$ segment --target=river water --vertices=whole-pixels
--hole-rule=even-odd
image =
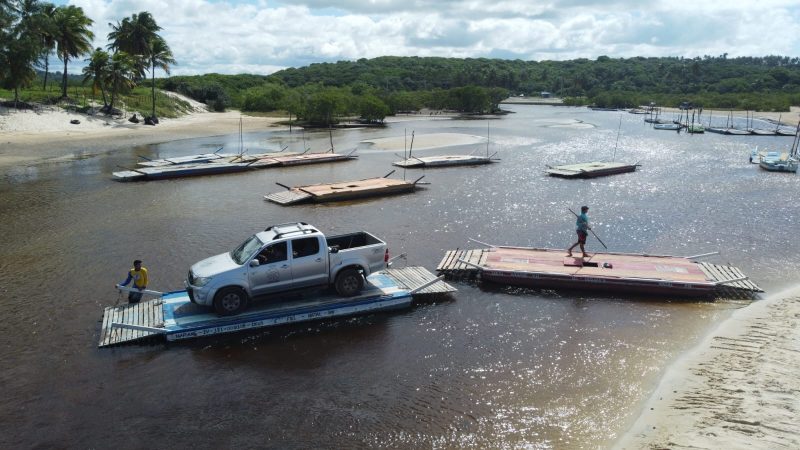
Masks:
[[[170,142],[71,161],[3,169],[0,173],[0,323],[3,396],[0,400],[0,445],[4,448],[57,447],[136,448],[158,446],[213,448],[238,446],[283,448],[448,447],[605,448],[627,429],[668,364],[746,301],[691,302],[455,283],[458,292],[442,300],[418,303],[404,311],[162,344],[96,349],[103,307],[126,301],[114,289],[136,257],[144,260],[154,290],[179,289],[191,263],[232,248],[249,235],[275,222],[307,221],[329,234],[365,229],[387,240],[392,254],[408,253],[409,264],[434,269],[446,250],[469,247],[468,237],[495,244],[566,248],[574,238],[574,219],[567,209],[588,205],[595,230],[612,251],[691,255],[721,250],[711,261],[736,265],[769,292],[789,286],[800,258],[795,232],[800,206],[794,201],[799,179],[794,175],[768,173],[747,162],[751,146],[789,148],[792,138],[678,134],[650,129],[638,115],[568,108],[513,105],[511,114],[491,120],[446,120],[433,116],[410,117],[383,128],[334,131],[334,146],[340,153],[358,147],[358,161],[145,183],[112,182],[110,172],[135,163],[137,156],[164,157],[239,147],[239,135]],[[275,182],[291,185],[365,178],[389,173],[395,152],[372,150],[362,140],[434,133],[462,133],[486,137],[489,123],[489,150],[503,160],[490,166],[406,171],[405,177],[432,183],[415,194],[340,204],[283,207],[263,201],[263,195],[280,189]],[[638,172],[591,180],[563,180],[544,176],[545,165],[607,159],[641,162]],[[330,146],[328,132],[246,133],[243,146],[252,152],[283,147],[324,151]],[[484,144],[419,151],[422,155],[486,151]],[[589,251],[602,249],[590,238]]]

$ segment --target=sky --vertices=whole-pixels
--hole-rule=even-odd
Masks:
[[[251,0],[55,0],[55,5],[70,4],[82,7],[86,15],[94,21],[95,46],[106,47],[110,26],[133,14],[146,10],[153,15],[178,64],[171,68],[172,75],[191,75],[207,73],[240,74],[269,74],[288,67],[302,67],[314,63],[386,56],[423,56],[541,60],[595,59],[602,55],[615,58],[672,56],[691,58],[699,56],[800,56],[800,0],[657,0],[509,0],[361,0],[357,1],[311,0],[285,1]]]

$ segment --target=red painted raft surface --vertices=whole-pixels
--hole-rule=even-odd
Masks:
[[[486,249],[448,252],[436,270],[447,275],[465,275],[471,272],[480,275],[481,279],[509,285],[539,287],[584,289],[614,292],[690,296],[702,296],[713,295],[722,288],[754,292],[763,291],[736,268],[698,262],[685,257],[608,253],[592,253],[589,257],[582,259],[578,257],[568,258],[565,250],[500,247]]]

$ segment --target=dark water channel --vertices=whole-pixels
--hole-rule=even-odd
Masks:
[[[0,323],[3,396],[0,400],[0,448],[270,447],[274,448],[453,447],[599,448],[608,446],[634,419],[640,404],[669,362],[746,301],[688,302],[458,284],[459,292],[444,300],[418,303],[408,310],[167,344],[96,349],[103,307],[126,301],[111,286],[123,280],[133,258],[142,258],[150,271],[152,289],[179,289],[191,262],[228,250],[269,223],[303,220],[331,233],[365,229],[387,240],[393,255],[408,252],[409,263],[434,269],[445,250],[469,247],[468,237],[491,243],[562,248],[572,243],[574,220],[566,208],[589,204],[596,231],[611,250],[684,255],[721,251],[712,261],[737,265],[771,293],[793,284],[800,255],[796,238],[798,176],[767,173],[746,162],[751,146],[787,148],[792,138],[689,135],[649,129],[638,115],[623,114],[616,159],[642,162],[638,172],[588,181],[553,179],[543,175],[544,165],[611,158],[621,114],[568,108],[512,106],[514,113],[491,121],[491,151],[499,151],[499,165],[406,172],[407,179],[424,174],[431,185],[415,194],[341,204],[283,207],[263,201],[262,195],[281,189],[274,182],[292,185],[382,176],[390,171],[395,152],[371,150],[359,141],[370,138],[446,132],[486,136],[487,120],[410,120],[391,124],[387,129],[336,131],[333,137],[337,150],[361,149],[355,162],[146,183],[116,183],[109,176],[120,165],[132,165],[139,153],[152,157],[176,156],[238,146],[238,135],[166,143],[75,161],[0,170]],[[289,145],[291,150],[303,148],[300,134],[277,131],[243,136],[250,152]],[[319,152],[328,148],[328,133],[306,133],[307,145]],[[484,144],[419,152],[426,155],[470,152]]]

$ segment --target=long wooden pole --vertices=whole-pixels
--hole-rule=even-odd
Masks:
[[[596,239],[600,242],[603,247],[607,250],[608,248],[595,232],[590,228],[589,229],[589,230]],[[580,216],[569,208],[568,209],[571,213],[577,217],[579,217]]]

